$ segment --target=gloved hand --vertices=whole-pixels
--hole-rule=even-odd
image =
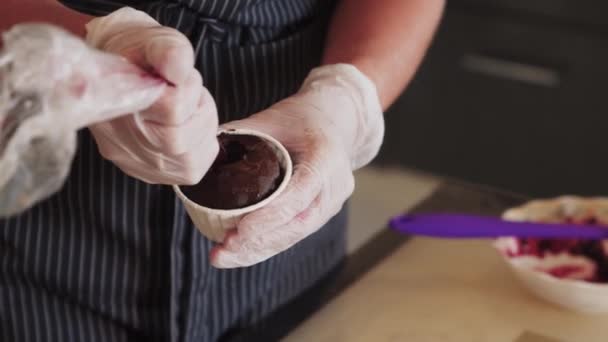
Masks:
[[[103,157],[112,161],[126,173],[149,183],[172,184],[195,184],[202,178],[216,157],[219,148],[217,140],[218,118],[215,103],[207,89],[203,86],[202,77],[194,67],[194,55],[192,46],[186,37],[174,29],[162,26],[152,18],[143,12],[126,7],[107,16],[95,19],[87,24],[87,42],[102,50],[123,56],[146,70],[159,76],[167,81],[168,85],[162,97],[146,111],[89,126]]]
[[[228,268],[249,266],[265,260],[287,249],[316,231],[337,214],[354,189],[353,170],[364,166],[377,154],[383,138],[384,128],[383,114],[374,84],[352,65],[340,64],[320,67],[311,72],[298,93],[249,118],[227,124],[227,128],[240,128],[253,129],[273,136],[284,145],[291,154],[294,164],[294,174],[286,190],[267,206],[245,216],[238,224],[236,230],[228,234],[223,243],[210,252],[212,263],[215,267]]]
[[[76,131],[96,123],[113,119],[126,113],[146,109],[160,97],[166,87],[166,82],[150,75],[122,58],[90,48],[85,42],[62,29],[48,24],[19,24],[2,34],[3,47],[0,51],[0,217],[7,217],[23,212],[56,192],[62,187],[69,172],[76,147]]]

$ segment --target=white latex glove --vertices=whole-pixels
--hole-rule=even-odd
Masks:
[[[2,34],[2,48],[0,52],[0,217],[12,216],[24,211],[59,190],[67,177],[76,147],[76,130],[92,124],[113,119],[123,114],[147,108],[161,96],[166,86],[166,82],[149,74],[118,56],[101,52],[91,48],[80,39],[57,27],[45,24],[19,24]]]
[[[372,160],[379,150],[383,138],[384,126],[383,114],[374,84],[352,65],[339,64],[320,67],[311,72],[298,93],[249,118],[227,124],[227,128],[244,128],[257,130],[273,136],[283,144],[291,154],[294,164],[294,172],[291,182],[283,193],[267,206],[245,216],[238,224],[236,230],[227,235],[222,245],[217,246],[211,253],[212,264],[216,267],[227,268],[250,266],[265,260],[287,249],[316,231],[338,213],[354,189],[353,170],[363,166]]]
[[[149,183],[172,184],[195,184],[202,178],[216,157],[219,148],[217,140],[218,118],[214,100],[203,84],[201,75],[194,67],[194,55],[192,46],[186,37],[174,29],[162,26],[145,13],[126,7],[107,16],[92,20],[87,26],[87,41],[99,49],[124,56],[136,64],[166,80],[169,85],[160,99],[146,111],[90,126],[102,156],[113,162],[126,173]]]

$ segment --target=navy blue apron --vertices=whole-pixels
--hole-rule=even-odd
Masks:
[[[170,187],[145,184],[127,176],[111,163],[102,159],[89,133],[84,131],[79,134],[79,150],[69,178],[61,192],[20,216],[0,222],[0,338],[2,342],[132,341],[215,341],[231,330],[252,326],[314,284],[337,265],[345,253],[344,232],[345,216],[342,212],[321,230],[289,250],[253,267],[223,271],[210,267],[208,257],[212,244],[196,230]],[[149,1],[63,0],[67,5],[89,14],[104,15],[126,4],[144,10],[165,25],[177,28],[189,37],[196,49],[196,65],[217,102],[221,122],[246,117],[295,92],[311,68],[319,65],[327,26],[333,5],[331,0],[201,0]]]

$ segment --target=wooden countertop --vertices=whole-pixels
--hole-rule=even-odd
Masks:
[[[353,341],[476,342],[514,342],[527,331],[566,342],[604,342],[608,340],[606,329],[608,315],[582,315],[560,309],[534,297],[522,288],[498,255],[485,241],[453,241],[417,238],[404,245],[289,335],[285,342],[314,341]],[[547,340],[530,338],[530,342]]]
[[[539,300],[522,287],[487,241],[441,240],[407,237],[386,229],[346,259],[342,267],[327,279],[272,314],[254,327],[242,330],[226,342],[274,341],[282,339],[287,342],[364,341],[458,342],[601,342],[608,341],[608,333],[604,327],[608,324],[608,315],[598,316],[582,315],[566,311]],[[498,216],[506,209],[526,201],[528,197],[477,185],[446,180],[432,195],[410,212],[414,213],[435,212],[455,212]]]

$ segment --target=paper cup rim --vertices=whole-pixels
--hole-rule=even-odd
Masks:
[[[273,145],[283,156],[284,165],[281,166],[284,168],[284,175],[282,181],[274,192],[268,197],[261,201],[246,207],[235,209],[218,209],[202,206],[188,198],[181,190],[179,185],[173,185],[173,189],[180,199],[189,206],[199,211],[214,215],[225,215],[236,216],[245,214],[261,208],[265,206],[281,194],[287,186],[292,176],[293,164],[288,151],[278,140],[267,134],[255,130],[247,129],[222,129],[218,132],[218,136],[222,134],[239,135],[248,135],[260,138]]]

